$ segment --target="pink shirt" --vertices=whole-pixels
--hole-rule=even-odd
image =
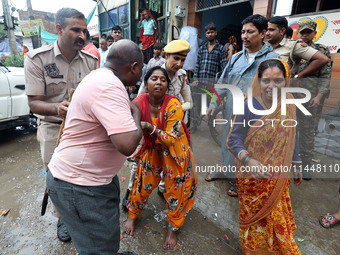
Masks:
[[[125,88],[121,81],[109,69],[104,68],[93,71],[82,80],[75,92],[68,110],[63,134],[59,145],[56,149],[48,166],[52,174],[55,178],[75,184],[85,186],[94,186],[108,184],[121,168],[126,158],[126,157],[117,150],[112,143],[109,136],[115,134],[133,131],[137,129],[130,110],[130,102]]]

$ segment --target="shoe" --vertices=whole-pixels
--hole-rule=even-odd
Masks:
[[[303,180],[308,181],[312,180],[312,174],[311,173],[307,171],[304,171],[302,172],[303,176]]]
[[[205,181],[209,182],[217,180],[215,179],[217,178],[212,178],[210,173],[209,172],[205,178]]]
[[[128,206],[128,199],[130,192],[130,191],[131,190],[127,189],[125,196],[123,199],[122,203],[122,207],[123,211],[128,211],[127,204]]]
[[[164,202],[166,202],[166,200],[164,196],[163,191],[162,193],[159,189],[159,187],[157,193],[159,197],[161,197]]]
[[[66,225],[59,219],[57,225],[57,236],[59,240],[63,242],[67,242],[71,241],[71,237],[68,232]]]

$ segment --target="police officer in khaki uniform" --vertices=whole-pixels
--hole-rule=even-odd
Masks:
[[[329,49],[325,45],[319,44],[314,44],[313,39],[317,33],[316,28],[318,23],[311,21],[307,21],[300,24],[299,29],[299,36],[306,44],[322,53],[328,57],[328,63],[317,71],[305,78],[299,82],[300,87],[310,90],[311,96],[311,100],[303,105],[313,115],[307,116],[298,111],[297,112],[299,130],[303,130],[300,134],[299,140],[300,142],[300,156],[304,165],[308,167],[312,160],[314,146],[315,128],[319,121],[318,109],[321,114],[324,99],[328,96],[330,83],[331,71],[331,58]],[[298,69],[299,73],[309,66],[310,62],[305,60],[301,60]],[[311,179],[312,177],[310,172],[304,172],[304,179]]]
[[[288,25],[287,18],[280,16],[276,16],[269,19],[268,26],[268,30],[266,36],[267,40],[273,48],[274,52],[278,53],[281,57],[284,60],[288,63],[291,69],[291,76],[294,77],[293,86],[302,86],[303,81],[298,81],[302,78],[305,78],[317,72],[324,66],[328,64],[329,60],[326,56],[319,51],[309,46],[304,42],[300,40],[295,41],[284,38],[284,35]],[[307,171],[303,171],[303,180],[311,180],[311,176],[310,171],[308,171],[310,160],[304,159],[301,155],[302,163],[302,168]],[[303,69],[299,69],[299,67],[301,60],[308,61],[308,65]],[[300,139],[300,146],[303,139],[304,132],[299,132]],[[298,121],[300,129],[300,123]],[[300,151],[301,153],[301,146]]]
[[[25,59],[24,68],[25,66],[26,92],[31,110],[37,117],[38,129],[37,134],[37,138],[40,144],[42,159],[45,169],[46,170],[55,148],[62,118],[66,116],[70,90],[77,87],[81,80],[89,73],[97,67],[97,58],[90,54],[80,50],[84,47],[85,33],[87,29],[86,17],[80,12],[74,9],[68,8],[61,8],[56,15],[56,27],[59,37],[54,44],[46,46],[30,51]],[[66,242],[71,240],[65,225],[59,217],[57,235],[60,240]]]
[[[280,16],[276,16],[269,19],[268,24],[268,28],[266,36],[268,42],[273,48],[274,52],[280,55],[283,60],[286,61],[291,69],[291,76],[295,78],[303,78],[308,76],[312,74],[328,63],[328,59],[325,55],[309,46],[301,40],[294,41],[284,38],[284,35],[288,25],[287,18]],[[301,59],[309,61],[311,63],[305,69],[298,73],[298,66]]]

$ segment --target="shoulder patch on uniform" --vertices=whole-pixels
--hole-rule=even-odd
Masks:
[[[300,44],[301,46],[306,47],[308,46],[308,44],[304,42]]]
[[[32,50],[29,51],[26,56],[30,57],[28,58],[33,58],[37,55],[41,53],[42,53],[52,50],[54,46],[54,44],[50,44],[50,45],[43,46],[39,48]]]
[[[81,50],[81,53],[87,56],[89,56],[96,60],[98,60],[98,58],[92,54],[84,50]]]
[[[52,78],[64,78],[62,77],[64,76],[59,74],[60,72],[55,63],[50,63],[52,64],[45,65],[44,68],[46,71],[48,76],[50,76]]]

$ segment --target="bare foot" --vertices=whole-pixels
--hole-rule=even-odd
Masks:
[[[177,236],[176,232],[174,232],[170,230],[169,229],[163,246],[163,249],[171,249],[171,250],[176,248],[180,246],[179,245],[177,242]]]
[[[130,218],[128,218],[128,220],[126,222],[124,227],[125,233],[131,236],[133,236],[134,232],[135,224],[135,220],[134,220]]]

